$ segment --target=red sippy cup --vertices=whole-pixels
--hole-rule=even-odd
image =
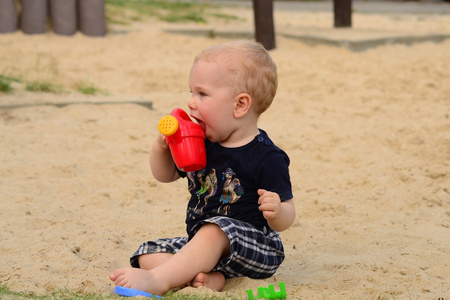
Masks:
[[[205,135],[200,125],[194,123],[185,111],[179,108],[175,108],[169,116],[166,116],[161,119],[158,126],[159,131],[165,136],[176,165],[181,171],[188,172],[196,171],[202,169],[206,166],[206,152],[204,143]]]

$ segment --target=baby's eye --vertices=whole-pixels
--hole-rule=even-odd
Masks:
[[[202,92],[199,92],[199,95],[203,97],[204,96],[206,96],[206,93]]]

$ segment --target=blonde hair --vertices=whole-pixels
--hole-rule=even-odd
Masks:
[[[259,43],[249,41],[239,40],[240,41],[227,42],[207,48],[198,54],[194,59],[194,63],[201,60],[209,62],[212,61],[222,64],[230,74],[237,93],[246,93],[251,96],[257,113],[261,114],[269,108],[275,96],[278,83],[276,66],[267,50]]]

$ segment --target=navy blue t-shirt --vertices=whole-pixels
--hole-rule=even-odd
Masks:
[[[265,131],[260,130],[260,134],[256,136],[254,140],[246,145],[235,148],[227,148],[215,143],[205,140],[207,160],[207,166],[199,171],[185,173],[180,172],[181,176],[188,178],[188,188],[191,194],[187,209],[186,221],[188,234],[197,222],[218,215],[226,216],[253,224],[257,228],[261,229],[268,224],[259,210],[257,189],[263,189],[277,193],[280,197],[282,202],[293,198],[289,172],[289,166],[290,160],[285,152],[273,144]]]

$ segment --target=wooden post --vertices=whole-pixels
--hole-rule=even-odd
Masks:
[[[352,27],[352,0],[333,0],[334,12],[334,27]]]
[[[16,1],[14,0],[0,0],[0,33],[9,33],[13,32],[17,30],[17,24],[16,5]]]
[[[70,36],[75,34],[77,30],[77,5],[76,0],[50,0],[50,12],[51,20],[53,31],[57,34],[66,35]]]
[[[276,47],[275,42],[274,20],[273,15],[273,0],[253,0],[253,4],[255,24],[255,35],[256,41],[261,43],[267,50],[271,50]]]
[[[95,37],[100,36],[105,36],[106,34],[105,4],[105,0],[78,0],[79,24],[80,31],[87,36],[91,36]]]
[[[20,21],[21,27],[24,33],[29,34],[42,34],[46,32],[47,28],[47,0],[21,0],[21,4],[22,8],[21,12]]]

